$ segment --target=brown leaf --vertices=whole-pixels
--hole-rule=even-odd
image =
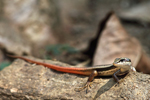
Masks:
[[[142,54],[137,66],[136,65],[136,70],[140,72],[142,72],[146,74],[150,74],[150,58],[144,53],[142,53]]]
[[[136,38],[130,36],[125,30],[122,26],[119,20],[115,14],[112,14],[106,23],[106,25],[98,42],[97,49],[94,56],[94,60],[93,61],[94,65],[107,64],[108,64],[113,62],[115,58],[123,57],[127,57],[131,59],[132,63],[132,64],[135,68],[140,62],[140,67],[138,67],[139,71],[143,71],[139,68],[141,68],[145,65],[148,65],[146,61],[150,61],[148,57],[142,52],[142,49],[140,44]],[[147,59],[143,61],[142,59],[143,59]],[[147,66],[147,70],[148,68],[150,66]],[[146,72],[145,70],[144,72]],[[142,55],[142,58],[141,57]],[[149,71],[150,73],[150,70]]]
[[[52,5],[51,3],[49,4],[49,1],[45,0],[46,1],[40,1],[38,5],[37,2],[39,1],[35,0],[33,1],[15,1],[17,2],[12,1],[8,2],[9,1],[4,1],[5,7],[3,8],[4,10],[4,14],[6,17],[7,18],[12,21],[12,23],[17,30],[22,34],[27,36],[29,41],[34,45],[35,50],[36,49],[34,52],[37,52],[37,49],[41,48],[41,46],[46,45],[49,43],[54,44],[52,43],[56,43],[56,40],[54,36],[53,35],[52,29],[51,27],[51,23],[54,23],[50,20],[53,20],[51,16],[49,16],[49,13],[53,13],[54,12],[48,10],[51,9],[52,6],[49,5]],[[37,48],[35,48],[36,47],[37,45]]]

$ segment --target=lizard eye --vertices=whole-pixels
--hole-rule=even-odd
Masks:
[[[122,59],[118,62],[124,62],[125,60],[126,59]]]

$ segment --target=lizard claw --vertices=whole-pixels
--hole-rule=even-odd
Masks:
[[[87,82],[85,85],[85,89],[87,86],[86,93],[88,93],[91,87],[91,82]]]

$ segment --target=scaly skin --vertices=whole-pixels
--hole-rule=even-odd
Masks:
[[[22,59],[28,62],[37,64],[38,65],[42,65],[46,67],[50,68],[57,71],[69,73],[77,74],[89,76],[93,71],[93,70],[97,70],[100,69],[98,70],[102,69],[106,68],[106,69],[114,65],[110,64],[106,65],[98,65],[97,67],[85,68],[77,68],[65,67],[49,64],[40,62],[29,59],[24,57],[16,56],[8,55],[9,57]]]
[[[17,56],[7,55],[10,57],[22,59],[28,62],[37,64],[38,65],[42,65],[46,67],[50,68],[57,71],[69,73],[75,74],[86,75],[86,76],[88,75],[89,77],[84,87],[84,88],[87,87],[89,88],[91,84],[92,80],[93,82],[94,77],[99,76],[110,76],[112,75],[115,81],[119,82],[119,78],[118,80],[117,75],[121,75],[129,72],[129,71],[131,67],[131,60],[128,58],[116,58],[114,62],[112,63],[114,64],[99,65],[89,68],[76,68],[64,67],[51,64],[44,63],[32,60],[24,57]]]

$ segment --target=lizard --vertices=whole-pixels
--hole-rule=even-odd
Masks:
[[[118,83],[119,83],[119,77],[118,79],[117,75],[122,75],[127,74],[130,70],[130,69],[134,71],[136,71],[134,67],[132,67],[132,64],[130,59],[125,57],[117,58],[116,58],[112,64],[98,65],[97,65],[93,67],[84,68],[80,68],[64,67],[56,65],[50,64],[45,63],[32,60],[24,57],[18,56],[7,55],[10,57],[14,58],[18,58],[24,60],[28,62],[37,64],[38,65],[42,65],[49,68],[57,71],[69,73],[73,74],[77,74],[86,76],[90,76],[89,77],[84,87],[83,88],[87,87],[87,88],[91,87],[91,83],[96,76],[113,76],[114,80]]]

